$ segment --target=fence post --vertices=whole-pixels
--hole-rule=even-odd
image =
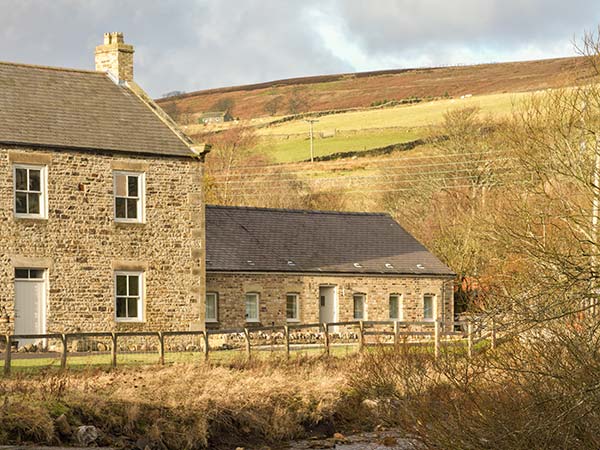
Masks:
[[[323,326],[324,334],[325,350],[325,354],[330,357],[330,343],[329,328],[329,324],[325,322],[321,325]]]
[[[467,326],[467,330],[468,336],[467,335],[468,341],[468,356],[471,357],[473,356],[473,325],[471,321],[469,321]]]
[[[434,324],[434,337],[435,341],[434,346],[434,355],[436,359],[439,358],[440,354],[440,350],[441,328],[441,324],[439,320],[436,320]]]
[[[117,335],[114,331],[112,334],[111,332],[111,339],[112,343],[111,348],[111,367],[115,368],[117,365]]]
[[[361,319],[359,322],[359,352],[362,352],[364,348],[364,323]]]
[[[289,359],[290,357],[290,341],[289,326],[285,325],[284,328],[284,340],[285,346],[286,358]]]
[[[208,330],[205,330],[202,335],[203,337],[203,348],[205,362],[209,360],[209,337]]]
[[[164,340],[164,336],[162,332],[158,332],[159,346],[159,364],[164,366],[165,362],[165,351]]]
[[[6,347],[5,355],[4,368],[4,375],[6,376],[10,375],[11,369],[11,365],[12,339],[11,337],[9,334],[5,335]]]
[[[67,365],[68,344],[67,335],[65,334],[61,334],[62,349],[61,360],[61,369],[66,369]]]
[[[493,317],[491,320],[491,348],[494,349],[495,349],[497,344],[496,341],[496,331],[495,320]]]
[[[394,347],[396,347],[398,346],[399,328],[398,321],[394,321],[393,328],[394,335],[393,338]]]
[[[251,350],[250,333],[248,328],[244,328],[244,334],[246,342],[246,351],[248,359],[250,359],[251,355]]]

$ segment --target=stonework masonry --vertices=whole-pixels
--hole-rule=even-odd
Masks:
[[[202,162],[194,158],[138,155],[120,153],[0,146],[0,306],[5,308],[11,320],[9,324],[0,323],[0,333],[12,332],[14,324],[14,268],[19,267],[47,269],[47,332],[102,331],[146,331],[202,329],[204,322],[204,210],[202,192]],[[48,210],[47,219],[19,219],[14,216],[13,163],[39,164],[47,167],[47,188]],[[145,223],[117,223],[114,219],[113,170],[145,171]],[[145,282],[144,322],[123,323],[115,321],[114,270],[143,270]]]
[[[96,47],[95,52],[95,66],[97,71],[103,72],[108,71],[112,73],[118,80],[129,81],[133,81],[133,58],[134,50],[133,45],[125,44],[123,34],[118,32],[104,33],[104,40],[103,44]]]
[[[366,294],[365,320],[389,320],[389,295],[400,294],[402,298],[403,321],[423,321],[423,299],[425,294],[434,294],[436,301],[435,316],[444,323],[444,329],[450,329],[453,318],[453,286],[451,278],[416,276],[345,275],[265,273],[223,273],[207,272],[207,292],[215,292],[218,296],[218,324],[207,324],[207,327],[226,328],[256,326],[256,323],[245,323],[245,294],[250,292],[259,294],[260,326],[284,325],[286,321],[286,293],[299,293],[299,321],[303,323],[319,323],[319,286],[335,286],[337,291],[338,310],[337,321],[353,321],[353,295],[357,293]]]

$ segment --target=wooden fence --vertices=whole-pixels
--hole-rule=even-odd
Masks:
[[[283,341],[282,349],[288,359],[293,348],[291,342],[293,334],[303,330],[319,328],[320,347],[329,357],[332,346],[332,338],[340,334],[336,331],[340,326],[347,330],[354,330],[352,335],[360,353],[368,344],[368,336],[387,336],[388,344],[415,343],[414,339],[409,342],[410,338],[428,338],[433,340],[435,358],[439,357],[441,345],[444,341],[462,342],[466,340],[467,352],[469,356],[473,355],[475,343],[483,339],[489,339],[492,348],[496,347],[496,330],[494,325],[484,327],[479,323],[469,321],[453,322],[451,331],[443,331],[442,322],[436,321],[411,322],[405,321],[361,321],[363,320],[329,323],[289,324],[281,326],[269,326],[246,328],[208,330],[204,331],[117,332],[91,332],[8,335],[0,336],[0,342],[4,342],[4,375],[10,375],[14,344],[21,339],[46,340],[55,340],[60,342],[60,367],[66,370],[69,353],[69,342],[75,340],[84,340],[92,338],[103,338],[110,341],[110,367],[117,367],[117,356],[119,352],[119,339],[153,337],[157,339],[156,353],[158,363],[164,366],[166,349],[165,338],[171,337],[196,336],[202,343],[200,348],[204,360],[208,361],[211,350],[208,339],[212,336],[231,335],[242,337],[244,344],[243,348],[248,358],[252,356],[253,348],[251,341],[251,333],[278,332]],[[264,350],[266,345],[256,345],[253,350]],[[295,346],[306,350],[306,345],[300,343]],[[389,329],[377,329],[378,326],[385,326]],[[461,327],[463,331],[453,331],[457,327]],[[410,330],[414,326],[418,326],[419,330]]]

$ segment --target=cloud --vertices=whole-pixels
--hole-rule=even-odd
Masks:
[[[299,76],[399,67],[482,62],[548,57],[572,54],[571,39],[600,22],[600,11],[591,0],[410,0],[256,0],[237,0],[233,2],[202,0],[67,0],[40,1],[32,0],[0,0],[0,60],[83,68],[93,68],[93,51],[105,31],[123,31],[127,42],[135,45],[135,77],[154,97],[173,90],[187,91]]]

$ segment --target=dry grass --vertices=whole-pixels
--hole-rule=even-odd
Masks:
[[[152,448],[185,449],[227,447],[253,442],[273,443],[305,435],[308,430],[323,423],[331,423],[341,409],[346,388],[340,365],[346,364],[338,360],[325,361],[319,358],[304,358],[292,361],[248,362],[235,361],[226,367],[203,365],[177,365],[166,368],[129,369],[114,371],[94,371],[75,373],[49,373],[3,380],[0,386],[0,398],[3,402],[0,430],[0,444],[30,442],[55,445],[61,440],[54,428],[54,419],[64,412],[72,426],[94,425],[102,431],[101,444],[128,448],[142,438]]]

